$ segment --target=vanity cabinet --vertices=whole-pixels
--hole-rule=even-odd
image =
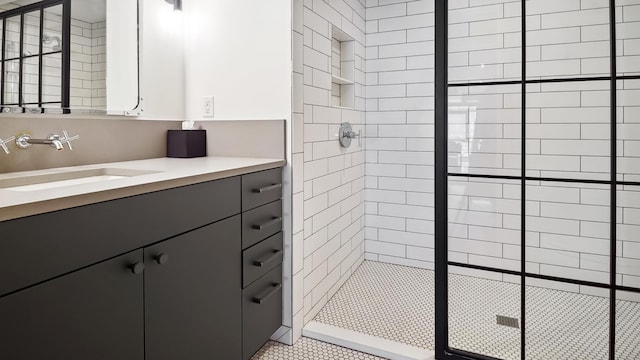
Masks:
[[[280,326],[282,317],[282,243],[281,172],[279,168],[269,170],[13,220],[0,222],[0,298],[0,359],[25,360],[42,359],[153,360],[186,359],[249,359]],[[256,200],[250,209],[242,206],[249,191]],[[243,247],[245,235],[254,237],[253,246]],[[246,179],[260,183],[248,187]],[[259,216],[248,212],[262,208]],[[260,188],[271,187],[260,195]]]
[[[239,299],[242,291],[238,285],[241,281],[240,246],[240,215],[200,228],[144,249],[145,264],[144,275],[144,305],[146,358],[157,360],[196,359],[239,359],[241,351],[241,305]]]
[[[0,359],[25,360],[56,359],[135,360],[144,358],[143,287],[143,274],[134,274],[130,266],[134,264],[141,264],[143,259],[143,250],[138,250],[100,263],[8,296],[0,298]]]

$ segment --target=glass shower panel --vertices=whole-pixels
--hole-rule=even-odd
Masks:
[[[640,15],[638,15],[640,6],[640,0],[616,0],[616,11],[617,65],[617,71],[618,75],[640,75]]]
[[[527,79],[554,78],[575,78],[599,76],[608,76],[610,72],[609,19],[609,1],[591,1],[587,7],[582,1],[570,1],[526,0],[527,26],[526,42],[527,46]]]
[[[521,333],[520,278],[493,272],[469,269],[449,265],[448,271],[449,291],[449,346],[456,349],[501,359],[512,360],[520,359]]]
[[[3,96],[4,104],[11,105],[18,105],[19,95],[19,74],[20,64],[19,60],[9,60],[4,63],[5,68],[3,76],[4,86],[4,92]]]
[[[521,85],[494,85],[492,86],[473,86],[451,87],[449,91],[449,112],[448,116],[449,138],[448,143],[449,171],[453,173],[495,175],[520,175],[521,161]]]
[[[527,176],[554,178],[590,180],[610,180],[610,153],[611,149],[610,138],[610,98],[609,93],[610,81],[584,81],[582,82],[569,82],[534,84],[527,84]]]
[[[43,55],[43,74],[42,78],[43,104],[44,107],[50,107],[59,108],[61,100],[61,87],[62,69],[61,64],[62,62],[60,53],[53,53],[55,54]],[[52,104],[47,105],[47,103],[56,103]]]
[[[519,80],[521,76],[521,4],[522,0],[497,0],[488,2],[473,2],[449,1],[449,42],[448,49],[449,83],[462,83],[484,81]]]
[[[4,41],[3,36],[4,33],[3,28],[4,22],[2,21],[0,21],[0,43],[1,45]],[[0,81],[4,81],[4,72],[3,74],[1,70],[0,72]]]
[[[521,241],[520,228],[520,181],[473,178],[464,178],[450,177],[448,185],[449,223],[449,236],[448,241],[449,261],[506,270],[520,271],[520,245]]]
[[[15,59],[20,57],[20,36],[21,20],[20,16],[13,16],[15,17],[6,18],[4,45],[5,47],[5,59]],[[17,73],[17,69],[13,70]]]
[[[619,80],[617,83],[617,139],[618,146],[617,153],[617,179],[620,181],[629,181],[640,182],[640,80]]]
[[[526,223],[527,235],[526,264],[528,272],[561,278],[601,283],[607,285],[610,281],[609,275],[610,259],[610,189],[610,185],[558,182],[550,182],[528,181],[526,189],[527,197],[527,214]]]
[[[636,292],[616,291],[616,344],[615,359],[640,359],[640,346],[638,346],[638,339],[640,339],[640,294]],[[635,287],[640,288],[640,282],[636,282]]]
[[[626,287],[631,287],[640,289],[640,186],[619,185],[617,191],[617,202],[618,210],[617,225],[617,284]]]
[[[56,52],[60,52],[62,49],[62,11],[63,5],[57,5],[55,6],[44,8],[43,31],[43,53]]]
[[[526,316],[525,331],[525,347],[526,359],[547,359],[564,360],[587,359],[608,359],[609,311],[610,300],[608,289],[597,288],[565,283],[526,278],[525,301]]]
[[[23,59],[22,74],[22,104],[31,107],[37,107],[39,102],[39,75],[39,59],[37,56],[33,56]]]
[[[40,10],[24,14],[23,45],[23,55],[25,57],[38,55],[40,51]]]

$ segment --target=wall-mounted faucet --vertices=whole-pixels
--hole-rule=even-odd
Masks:
[[[0,148],[2,148],[6,154],[10,154],[10,150],[8,149],[7,144],[11,142],[16,138],[14,137],[13,136],[6,139],[4,139],[0,138]]]
[[[351,145],[351,141],[356,138],[359,140],[358,145],[361,146],[361,133],[360,129],[357,133],[352,130],[352,126],[349,122],[345,122],[340,124],[338,136],[339,142],[342,147],[347,148]]]
[[[59,151],[64,149],[64,144],[68,144],[69,150],[73,150],[71,142],[78,139],[80,135],[69,136],[66,130],[63,130],[63,135],[57,134],[55,133],[50,135],[45,139],[36,139],[32,138],[29,134],[23,134],[19,135],[16,139],[16,144],[19,148],[24,149],[28,148],[33,145],[36,144],[50,145]]]

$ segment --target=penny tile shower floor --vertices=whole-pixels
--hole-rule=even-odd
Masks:
[[[320,322],[432,350],[434,346],[434,271],[383,263],[365,261],[313,320]],[[608,354],[608,311],[609,303],[607,298],[530,286],[526,287],[527,310],[527,325],[526,347],[527,359],[606,359]],[[496,314],[520,319],[520,285],[460,275],[450,275],[449,281],[450,293],[450,345],[456,348],[510,360],[520,358],[520,329],[496,324]],[[616,359],[640,359],[640,303],[618,300]],[[329,357],[326,359],[368,359],[374,357]],[[324,359],[327,357],[306,357],[310,359]]]
[[[344,360],[376,360],[381,358],[319,341],[303,337],[292,346],[270,341],[253,356],[251,360]]]

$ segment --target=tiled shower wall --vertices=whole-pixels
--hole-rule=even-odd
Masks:
[[[366,99],[366,255],[367,259],[433,269],[434,226],[433,167],[434,150],[433,133],[434,116],[433,112],[434,100],[433,87],[434,69],[434,6],[432,0],[408,1],[367,0]]]
[[[433,112],[433,1],[397,1],[371,0],[367,1],[366,176],[366,257],[373,260],[433,268]],[[527,169],[530,176],[609,180],[610,154],[609,81],[528,85],[527,90]],[[609,192],[606,185],[531,182],[527,184],[527,272],[607,283],[609,264]],[[528,79],[609,75],[608,0],[527,0],[527,75]],[[521,94],[519,85],[450,88],[449,162],[451,172],[508,175],[520,175]],[[450,181],[450,260],[458,262],[520,270],[520,183],[511,181],[455,178]],[[521,75],[520,0],[475,1],[471,0],[449,0],[449,80],[458,83],[519,79]],[[640,80],[625,80],[618,83],[618,178],[636,181],[640,178],[640,154],[635,150],[640,142]],[[640,236],[640,206],[639,189],[628,186],[618,192],[618,284],[637,287],[640,283]],[[640,0],[622,0],[617,2],[618,71],[621,75],[640,73]],[[529,280],[533,284],[591,294],[594,290],[572,285]],[[457,271],[484,277],[488,274],[461,269]]]
[[[71,53],[71,106],[76,106],[97,109],[106,109],[106,21],[91,23],[72,19]]]
[[[85,108],[104,109],[106,105],[106,22],[102,21],[93,23],[72,19],[71,30],[71,65],[70,106],[77,108]],[[43,102],[59,102],[61,98],[61,54],[53,54],[43,56]],[[24,58],[23,102],[38,102],[38,57]],[[25,34],[25,53],[37,54],[39,46],[39,12],[26,13],[24,30]],[[55,14],[51,11],[45,11],[44,28],[44,34],[53,40],[43,43],[43,52],[51,52],[58,43],[54,38],[62,39],[61,30],[62,25],[61,16]],[[17,60],[6,63],[6,70],[3,78],[7,87],[6,103],[17,103],[19,94],[17,85],[19,64]],[[9,18],[6,24],[6,57],[17,57],[19,53],[20,29],[19,18]],[[4,5],[0,11],[15,8],[15,5]],[[44,105],[56,107],[60,105]]]
[[[365,16],[364,0],[293,0],[293,136],[293,165],[292,248],[293,298],[292,304],[294,341],[299,337],[303,324],[312,319],[364,259],[364,185],[365,159],[363,149],[355,139],[348,149],[340,147],[337,135],[340,122],[351,122],[356,132],[363,129],[365,104],[364,98]],[[332,80],[331,73],[332,41],[332,25],[354,39],[355,95],[354,108],[345,108],[332,105],[331,98]]]

